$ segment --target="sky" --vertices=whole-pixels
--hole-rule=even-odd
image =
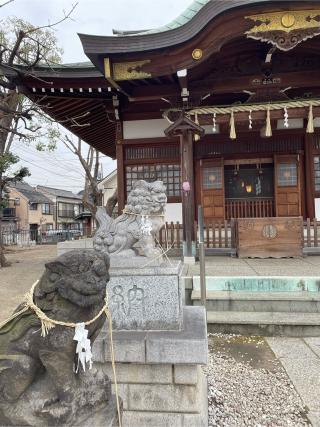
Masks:
[[[64,49],[63,63],[88,61],[88,59],[83,52],[77,33],[83,33],[101,35],[112,35],[112,29],[130,30],[147,29],[165,25],[175,18],[191,4],[193,0],[80,0],[76,1],[66,0],[15,0],[0,9],[0,20],[13,16],[24,19],[37,26],[51,24],[58,21],[71,10],[72,6],[77,3],[76,7],[72,14],[71,18],[54,27],[59,46]],[[39,152],[31,145],[27,146],[16,140],[13,146],[13,151],[20,156],[21,163],[29,168],[32,175],[25,180],[32,185],[45,185],[58,188],[62,188],[76,192],[83,190],[84,173],[76,157],[60,143],[53,153]],[[116,162],[106,156],[102,156],[102,166],[104,177],[116,168]],[[5,0],[0,0],[0,4],[4,4]]]

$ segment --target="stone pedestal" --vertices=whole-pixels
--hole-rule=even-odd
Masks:
[[[108,284],[109,305],[113,319],[113,334],[119,394],[123,403],[122,427],[206,427],[208,422],[207,382],[200,365],[206,365],[208,351],[206,318],[204,307],[185,307],[185,279],[183,275],[184,266],[180,261],[158,265],[143,257],[118,257],[111,257],[110,280]],[[113,380],[108,329],[106,324],[92,347],[95,364],[107,370],[110,379]],[[67,242],[58,245],[59,253],[67,251],[76,245],[93,248],[91,241],[85,243]]]
[[[200,366],[207,363],[207,335],[205,313],[203,307],[183,307],[182,329],[174,331],[125,331],[121,330],[113,332],[118,388],[119,394],[123,402],[123,427],[150,427],[177,426],[182,427],[189,426],[206,427],[208,422],[207,391],[207,382]],[[95,362],[104,366],[113,382],[108,331],[105,327],[95,342],[93,349]]]
[[[182,310],[182,306],[184,298],[184,285],[181,279],[182,263],[178,262],[167,263],[157,267],[135,267],[137,268],[112,267],[112,257],[111,257],[110,280],[107,287],[109,298],[109,305],[112,316],[114,329],[121,330],[178,330],[182,328],[182,323],[183,317]],[[144,264],[146,264],[146,258],[143,256]]]

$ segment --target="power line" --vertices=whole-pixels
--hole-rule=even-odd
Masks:
[[[31,160],[37,161],[39,160],[44,161],[54,167],[58,167],[67,171],[67,172],[71,172],[69,168],[64,168],[66,167],[57,160],[56,162],[55,160],[51,158],[50,159],[44,158],[46,159],[41,158],[38,156],[37,155],[35,159],[33,156],[33,153],[28,153],[24,152],[24,154],[27,154],[32,156]],[[19,156],[21,160],[28,162],[29,162],[32,164],[33,164],[30,160],[26,160],[26,159]],[[81,174],[81,171],[78,172]],[[84,177],[83,174],[82,176]]]
[[[49,154],[48,152],[40,151],[39,151],[35,148],[31,146],[28,146],[29,150],[33,150],[35,155],[37,152],[39,155],[44,154]],[[111,160],[109,161],[116,161],[109,156],[99,153],[99,158],[107,158]],[[68,150],[66,153],[66,156],[69,155],[73,157],[77,155],[73,154],[71,154]],[[70,159],[67,161],[78,161],[78,159],[72,158],[74,159]],[[19,149],[24,148],[26,148],[27,147],[22,145],[18,147]],[[55,150],[54,150],[50,152],[51,155],[55,153]],[[65,160],[65,158],[64,158],[60,160]]]
[[[33,160],[35,160],[39,159],[43,160],[43,156],[44,157],[46,161],[54,167],[58,167],[69,172],[71,171],[66,163],[76,162],[79,166],[79,171],[78,173],[85,179],[85,175],[82,171],[82,167],[80,161],[77,159],[70,159],[58,158],[52,153],[35,151],[35,149],[34,148],[31,152],[24,147],[20,147],[21,151],[26,154],[30,156],[34,156],[37,158]],[[111,162],[108,162],[109,164],[114,161],[111,158]],[[104,162],[100,162],[101,165]],[[69,167],[74,167],[73,163],[72,166]],[[63,162],[63,164],[60,163]]]
[[[38,159],[42,161],[45,160],[47,163],[56,168],[57,167],[64,170],[68,172],[70,172],[70,167],[66,166],[68,165],[61,164],[61,161],[65,161],[63,160],[59,161],[58,159],[47,158],[43,159],[41,155],[37,156],[37,154],[35,158],[30,159],[33,160],[37,161]],[[23,150],[24,154],[27,154],[32,156],[34,156],[32,155],[37,153],[30,153]],[[85,178],[85,175],[82,173],[80,168],[79,169],[78,173],[84,178]],[[22,159],[20,156],[21,160],[27,161],[28,160]],[[80,163],[79,166],[80,167]]]
[[[32,165],[34,165],[33,166],[51,173],[55,175],[60,176],[66,179],[67,177],[67,179],[80,182],[81,181],[82,183],[82,179],[68,176],[64,175],[62,175],[56,172],[57,171],[52,171],[46,168],[40,166],[34,163],[24,159],[20,158],[20,160],[24,160],[23,161]]]

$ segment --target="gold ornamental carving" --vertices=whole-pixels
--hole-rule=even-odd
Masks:
[[[292,49],[300,43],[319,34],[320,34],[320,9],[315,10],[310,10],[288,11],[277,12],[246,16],[245,19],[249,19],[255,23],[253,27],[245,33],[247,37],[253,39],[271,43],[280,49],[280,50],[287,51]]]
[[[197,48],[192,51],[192,58],[195,60],[200,60],[202,58],[203,54],[203,53],[202,49],[198,48]]]
[[[111,68],[110,59],[108,58],[104,58],[104,65],[105,77],[106,79],[110,79],[112,77],[111,74]]]
[[[150,60],[145,60],[141,61],[138,61],[118,63],[113,63],[113,76],[114,80],[118,81],[123,80],[129,80],[149,78],[151,77],[151,74],[143,70],[143,66],[150,63]]]
[[[295,16],[289,13],[285,14],[281,17],[281,23],[284,28],[289,28],[293,27],[296,21]]]
[[[269,13],[262,14],[249,16],[246,16],[245,19],[249,19],[257,23],[256,25],[248,31],[247,30],[246,34],[250,34],[258,32],[275,31],[281,31],[290,32],[294,30],[308,29],[313,28],[319,28],[320,24],[320,9],[316,10],[298,11],[293,11]]]
[[[264,224],[262,231],[262,235],[264,238],[271,239],[275,239],[278,235],[278,231],[276,226],[272,224],[266,224],[265,226]]]

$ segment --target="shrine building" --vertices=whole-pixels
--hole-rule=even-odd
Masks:
[[[40,104],[47,113],[84,141],[117,161],[118,206],[121,211],[134,181],[141,179],[149,181],[162,180],[167,187],[168,203],[168,220],[183,222],[185,230],[191,229],[197,218],[197,206],[202,204],[205,222],[235,218],[293,217],[320,218],[320,1],[284,0],[195,0],[184,13],[164,27],[149,30],[133,31],[114,30],[114,36],[78,34],[89,62],[37,68],[31,72],[11,73],[19,90]]]

